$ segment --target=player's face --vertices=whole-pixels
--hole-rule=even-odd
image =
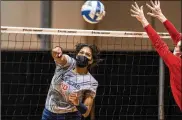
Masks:
[[[93,62],[91,49],[88,47],[84,47],[79,51],[78,55],[81,55],[87,57],[89,60],[89,64],[91,64]]]
[[[174,49],[174,50],[173,54],[180,57],[182,55],[181,46],[182,48],[181,44],[181,41],[179,41]]]

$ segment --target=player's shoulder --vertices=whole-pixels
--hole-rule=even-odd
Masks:
[[[64,55],[66,58],[67,59],[67,63],[75,63],[76,61],[73,57],[67,54],[64,54]]]
[[[89,75],[91,79],[91,83],[98,84],[98,82],[89,72]]]

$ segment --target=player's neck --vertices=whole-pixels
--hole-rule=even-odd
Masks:
[[[88,70],[87,67],[82,68],[78,67],[76,67],[73,71],[76,73],[84,75],[84,74],[88,74]]]

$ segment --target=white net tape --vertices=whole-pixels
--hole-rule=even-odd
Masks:
[[[62,35],[79,36],[94,36],[111,37],[129,37],[144,38],[148,38],[148,34],[147,36],[146,32],[142,32],[128,31],[115,31],[97,30],[89,30],[71,29],[61,29],[43,28],[25,27],[17,27],[1,26],[1,33],[11,33],[28,34],[36,34],[53,35]],[[170,38],[169,34],[167,33],[158,32],[161,38]]]

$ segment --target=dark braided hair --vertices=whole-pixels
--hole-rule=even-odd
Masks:
[[[78,54],[83,47],[89,47],[91,49],[93,62],[92,64],[88,66],[88,70],[89,69],[93,67],[98,64],[101,60],[99,58],[99,52],[100,54],[98,47],[97,49],[97,45],[96,47],[93,43],[93,45],[89,45],[84,43],[80,43],[76,45],[76,56]]]

